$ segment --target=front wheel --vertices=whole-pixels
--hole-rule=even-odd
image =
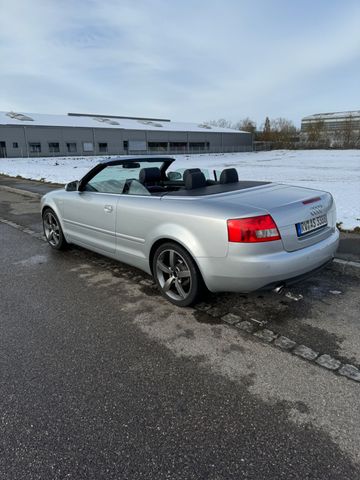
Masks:
[[[42,218],[43,218],[43,228],[46,239],[49,244],[53,249],[60,250],[65,249],[68,245],[65,239],[58,217],[52,209],[48,208],[44,210]]]
[[[202,291],[203,283],[200,273],[193,259],[185,249],[173,242],[169,242],[161,245],[156,251],[153,260],[153,274],[158,287],[165,298],[174,304],[182,307],[189,306],[195,302]]]

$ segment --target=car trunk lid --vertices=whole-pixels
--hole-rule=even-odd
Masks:
[[[301,249],[319,242],[330,236],[335,226],[335,210],[332,197],[329,193],[321,191],[300,187],[277,184],[270,184],[262,187],[234,192],[226,196],[228,201],[233,204],[246,205],[259,209],[267,211],[275,221],[280,233],[285,250],[289,251],[293,251]],[[326,225],[321,225],[321,220],[326,223]],[[307,227],[312,230],[306,231]]]

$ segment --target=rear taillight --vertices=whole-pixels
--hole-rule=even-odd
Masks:
[[[279,240],[281,239],[278,229],[274,221],[270,215],[263,215],[249,218],[233,219],[227,220],[228,236],[229,242],[254,243],[252,242],[265,242]]]

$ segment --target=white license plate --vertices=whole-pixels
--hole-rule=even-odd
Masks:
[[[320,215],[322,216],[315,217],[307,220],[300,223],[296,224],[297,236],[301,236],[318,229],[323,227],[327,225],[327,215]]]

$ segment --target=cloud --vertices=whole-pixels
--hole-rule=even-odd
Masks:
[[[333,104],[349,104],[350,98],[360,104],[358,90],[344,92],[340,82],[336,87],[329,80],[330,76],[344,69],[358,75],[360,32],[360,9],[357,2],[312,2],[306,0],[299,4],[279,0],[251,2],[230,0],[204,2],[197,0],[174,1],[82,0],[75,2],[68,0],[13,0],[9,2],[3,1],[0,34],[0,55],[2,67],[0,74],[0,109],[61,113],[76,110],[91,112],[150,116],[158,115],[180,120],[201,120],[224,117],[234,120],[250,115],[260,122],[265,115],[276,116],[285,114],[297,122],[302,114],[315,112],[318,107],[330,111]],[[314,86],[331,84],[333,89],[331,98],[316,97]],[[313,111],[305,112],[301,95],[306,96],[306,109],[313,105]]]

